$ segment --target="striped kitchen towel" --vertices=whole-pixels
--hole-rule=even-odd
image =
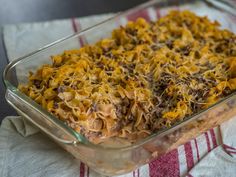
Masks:
[[[37,177],[41,176],[46,177],[103,177],[89,168],[83,163],[76,159],[45,136],[39,132],[39,130],[33,127],[29,123],[24,121],[21,117],[6,117],[2,122],[0,129],[0,176],[7,177],[21,177],[25,176],[30,177]],[[132,172],[118,177],[168,177],[191,176],[216,176],[233,177],[236,173],[235,143],[236,135],[236,116],[221,126],[210,130],[196,138],[172,151],[162,156]],[[222,140],[224,145],[223,146],[219,146]],[[221,136],[224,138],[221,140]]]
[[[193,169],[190,170],[189,175],[190,176],[207,176],[209,177],[214,176],[235,177],[236,175],[236,128],[235,130],[236,124],[236,116],[228,121],[223,123],[220,127],[219,130],[220,130],[218,135],[222,137],[221,140],[222,140],[221,145],[217,147],[212,151],[206,154],[199,163],[196,164]]]
[[[66,153],[53,143],[49,143],[49,140],[35,131],[28,137],[25,130],[29,130],[29,125],[26,126],[24,120],[18,117],[8,117],[3,122],[0,131],[0,151],[4,153],[0,153],[0,176],[69,176],[92,177],[102,176],[87,167],[87,166]],[[236,164],[233,159],[236,153],[236,142],[231,142],[235,138],[236,132],[232,132],[233,128],[227,124],[223,124],[223,126],[214,128],[210,130],[172,151],[162,156],[132,172],[121,177],[156,177],[195,176],[216,176],[214,172],[218,171],[208,164],[218,167],[216,162],[220,162],[221,167],[226,167],[221,164],[226,164],[230,167]],[[9,61],[13,60],[60,38],[72,34],[88,27],[96,23],[112,16],[114,14],[106,14],[87,17],[52,21],[48,22],[12,25],[8,25],[4,27],[4,40]],[[227,28],[236,33],[236,25],[232,25],[236,20],[234,16],[220,12],[206,6],[203,3],[199,2],[193,5],[184,6],[161,9],[155,9],[151,8],[142,11],[137,15],[150,20],[154,20],[166,14],[171,9],[188,9],[200,15],[207,15],[212,20],[217,20],[221,23],[223,28]],[[133,20],[138,17],[135,15],[129,15],[123,21]],[[79,42],[83,45],[87,39],[80,37]],[[222,135],[224,145],[220,146],[222,141],[221,137]],[[26,137],[19,136],[19,132]],[[207,165],[211,171],[205,168]],[[229,160],[225,161],[226,155]]]

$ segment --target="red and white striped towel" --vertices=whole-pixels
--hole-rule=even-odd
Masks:
[[[212,171],[207,171],[203,168],[207,164],[211,164],[211,159],[218,161],[223,162],[229,166],[235,165],[235,169],[230,170],[236,175],[236,162],[230,160],[230,165],[220,158],[213,152],[217,149],[217,154],[223,154],[220,152],[225,152],[231,156],[226,158],[233,158],[236,154],[236,130],[227,124],[223,124],[221,127],[217,127],[210,130],[193,140],[168,153],[130,173],[122,176],[123,177],[144,177],[148,176],[153,177],[159,177],[192,176],[207,176],[208,172],[212,177],[216,174],[217,170],[209,167]],[[112,14],[101,15],[68,20],[61,20],[50,22],[37,23],[31,24],[9,25],[4,27],[4,40],[9,60],[19,57],[57,39],[79,31],[111,16]],[[219,10],[210,9],[202,3],[197,3],[196,5],[180,7],[171,7],[177,9],[189,9],[200,15],[204,15],[208,14],[208,17],[213,20],[218,20],[222,24],[223,28],[227,28],[232,31],[236,32],[235,17],[218,11]],[[162,9],[156,9],[151,8],[142,11],[137,15],[150,20],[154,20],[166,14],[170,8]],[[98,174],[89,169],[86,165],[80,163],[79,168],[79,172],[77,171],[75,176],[86,177],[96,177]],[[132,20],[136,18],[136,15],[129,15],[125,20]],[[81,44],[86,43],[86,38],[80,38],[79,40]],[[224,144],[222,147],[226,150],[219,150],[218,146],[222,144],[222,140]],[[217,169],[217,163],[214,164]],[[233,121],[236,122],[236,117]],[[222,135],[223,141],[221,138]]]
[[[220,132],[218,127],[215,128],[210,130],[195,139],[192,140],[172,151],[158,158],[147,165],[143,166],[142,168],[138,169],[130,174],[128,175],[131,177],[140,177],[144,176],[157,177],[164,177],[168,176],[172,177],[183,176],[187,175],[190,170],[205,156],[212,150],[217,147],[220,143],[221,142],[220,137]]]

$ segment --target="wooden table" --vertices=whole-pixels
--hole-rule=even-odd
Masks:
[[[147,0],[84,0],[20,0],[16,1],[8,0],[0,0],[0,25],[1,27],[6,24],[10,24],[26,22],[31,22],[44,21],[56,19],[62,19],[66,18],[86,16],[88,15],[105,13],[122,11],[132,7],[138,4],[145,2]],[[0,84],[0,122],[6,115],[16,115],[16,112],[9,106],[5,100],[5,87],[1,79]],[[1,76],[5,67],[8,62],[6,55],[2,38],[2,35],[0,35],[0,70]]]

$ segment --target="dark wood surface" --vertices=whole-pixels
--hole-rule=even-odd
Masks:
[[[31,22],[44,21],[56,19],[61,19],[75,17],[80,17],[95,14],[123,11],[141,3],[145,2],[147,0],[84,0],[0,0],[0,25],[1,27],[6,24],[12,24],[26,22]],[[0,82],[0,122],[5,116],[12,115],[16,115],[16,112],[9,106],[5,100],[5,87],[3,84],[2,79]],[[8,61],[5,53],[4,46],[1,33],[0,38],[0,72],[2,78],[2,73]]]

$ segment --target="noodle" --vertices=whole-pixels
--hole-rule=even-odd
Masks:
[[[61,55],[52,56],[53,64],[43,66],[29,76],[29,83],[25,85],[19,85],[19,89],[61,120],[94,143],[99,143],[109,137],[122,137],[134,142],[162,129],[169,127],[178,121],[182,121],[186,117],[208,107],[231,93],[236,89],[236,36],[227,30],[220,30],[218,22],[211,22],[205,17],[199,17],[188,11],[171,11],[168,15],[155,22],[148,22],[141,18],[134,22],[129,22],[126,26],[113,30],[111,38],[104,39],[93,45],[88,45],[78,49],[65,51]]]

